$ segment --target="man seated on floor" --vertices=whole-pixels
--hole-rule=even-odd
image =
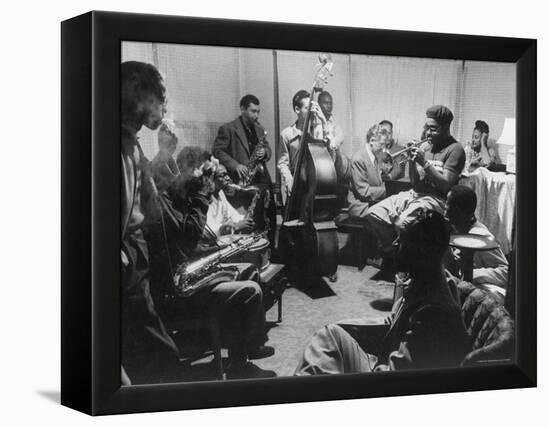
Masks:
[[[377,236],[382,255],[385,259],[385,270],[391,270],[388,266],[391,262],[391,245],[396,235],[398,227],[403,226],[415,219],[417,211],[424,209],[431,209],[443,214],[447,192],[452,186],[456,185],[465,163],[465,154],[462,145],[450,135],[450,126],[453,119],[453,114],[447,107],[439,105],[428,108],[423,133],[426,137],[426,142],[420,146],[414,146],[410,147],[409,172],[412,186],[412,190],[398,193],[387,198],[369,208],[367,218]]]
[[[226,369],[228,376],[245,378],[250,377],[273,376],[274,372],[264,371],[249,363],[246,359],[259,359],[274,355],[274,348],[262,345],[267,341],[262,291],[257,282],[258,275],[256,267],[246,264],[236,266],[238,270],[234,281],[215,282],[188,297],[165,298],[174,295],[174,268],[193,258],[197,244],[204,231],[209,203],[215,187],[213,177],[216,164],[209,153],[199,147],[184,147],[174,163],[172,156],[175,150],[174,135],[166,129],[162,129],[159,138],[160,151],[152,163],[152,170],[158,190],[158,200],[156,212],[150,212],[148,220],[148,238],[151,256],[151,280],[154,285],[153,297],[158,301],[163,316],[167,319],[176,319],[189,304],[216,315],[221,319],[222,336],[229,344],[229,364]],[[166,144],[162,140],[172,140]]]
[[[369,207],[381,200],[386,196],[386,189],[382,177],[382,167],[377,156],[380,154],[387,141],[386,132],[382,132],[382,127],[378,124],[374,124],[368,131],[366,137],[366,141],[353,155],[351,160],[350,175],[350,191],[348,192],[349,216],[355,218],[366,218]]]
[[[458,367],[469,349],[470,341],[462,319],[461,311],[452,295],[442,264],[442,259],[448,245],[451,227],[442,215],[432,210],[424,210],[411,222],[402,229],[399,236],[399,244],[396,254],[396,264],[400,272],[409,273],[410,281],[405,292],[389,322],[369,323],[362,321],[344,321],[326,326],[317,332],[306,347],[295,374],[307,375],[371,372],[377,371]],[[347,324],[366,327],[366,340],[360,344],[345,329]]]
[[[475,216],[475,211],[477,204],[477,198],[474,190],[469,187],[461,185],[452,187],[447,197],[446,210],[446,215],[456,232],[463,234],[467,233],[479,235],[487,237],[493,241],[495,238],[485,225],[478,221]],[[487,251],[475,251],[473,258],[473,283],[478,286],[490,291],[505,295],[508,278],[508,262],[504,254],[500,248]],[[452,251],[452,256],[449,262],[446,266],[452,274],[457,274],[457,267],[459,266],[460,254],[458,249]]]

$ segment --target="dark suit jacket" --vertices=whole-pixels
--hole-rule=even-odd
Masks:
[[[386,190],[385,185],[381,178],[380,169],[369,158],[365,144],[362,144],[360,149],[354,153],[350,163],[350,190],[348,194],[349,210],[351,216],[361,216],[360,213],[364,211],[364,203],[371,205],[385,197]]]
[[[406,162],[401,162],[405,157],[399,156],[393,163],[393,168],[389,175],[391,180],[397,180],[401,178],[405,175]],[[389,150],[389,154],[393,154],[404,149],[403,147],[394,142],[394,143]]]
[[[235,177],[235,169],[240,164],[247,166],[251,155],[245,131],[239,116],[234,120],[221,126],[218,131],[218,133],[213,145],[213,153],[228,170],[233,179]],[[265,131],[262,126],[256,124],[255,128],[258,139],[261,141]],[[271,149],[268,144],[266,151],[266,163],[271,158]]]

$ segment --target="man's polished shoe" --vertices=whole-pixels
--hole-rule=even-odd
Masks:
[[[269,346],[262,345],[248,349],[248,358],[252,360],[262,359],[267,358],[273,355],[274,355],[275,351],[273,347]]]
[[[253,364],[249,362],[242,364],[236,364],[230,363],[225,369],[227,379],[236,379],[259,378],[271,378],[277,376],[275,372],[270,370],[264,370]]]

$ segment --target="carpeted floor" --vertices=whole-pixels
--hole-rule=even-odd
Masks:
[[[338,281],[334,283],[325,281],[324,289],[317,289],[311,296],[293,287],[286,289],[283,295],[283,318],[281,323],[269,323],[272,327],[268,332],[269,340],[267,344],[275,347],[275,356],[253,362],[264,370],[272,370],[279,376],[285,376],[292,375],[303,351],[304,346],[315,331],[327,324],[345,319],[358,318],[371,318],[384,317],[388,315],[388,311],[382,311],[388,306],[387,301],[393,294],[393,286],[387,282],[378,282],[371,279],[378,270],[368,266],[362,271],[358,271],[356,267],[341,265],[338,270]],[[267,312],[266,317],[268,321],[277,319],[276,305]]]

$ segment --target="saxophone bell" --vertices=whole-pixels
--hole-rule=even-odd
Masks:
[[[266,170],[265,165],[265,159],[267,152],[268,145],[267,138],[267,131],[263,128],[263,135],[259,139],[258,143],[253,151],[250,156],[249,161],[247,165],[248,173],[246,178],[239,181],[239,185],[243,187],[248,187],[255,179],[259,175],[264,174]],[[258,150],[263,149],[264,153],[260,159],[258,156]],[[260,121],[256,121],[257,126],[261,126]]]

